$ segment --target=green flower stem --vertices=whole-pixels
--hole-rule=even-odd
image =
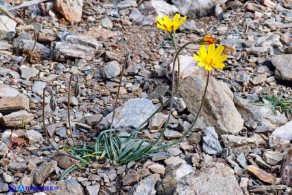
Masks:
[[[187,46],[191,44],[196,44],[200,41],[193,41],[185,44],[177,51],[173,63],[173,67],[172,78],[174,78],[175,72],[174,73],[175,66],[175,62],[177,58],[178,60],[178,70],[177,81],[175,91],[171,96],[175,96],[177,94],[180,78],[180,60],[179,62],[178,56],[183,49]],[[163,107],[167,105],[171,100],[171,98],[169,98],[166,102],[162,104],[159,108],[138,127],[136,131],[139,131],[153,116],[157,113],[161,111]]]
[[[209,85],[210,71],[207,71],[208,75],[207,74],[207,79],[203,95],[201,103],[197,114],[194,120],[194,121],[189,129],[186,131],[184,133],[178,140],[173,142],[173,143],[165,145],[159,148],[157,148],[151,151],[152,152],[160,151],[161,150],[167,148],[180,142],[189,134],[195,125],[199,116],[200,113],[204,104],[204,103],[206,96],[208,85]]]

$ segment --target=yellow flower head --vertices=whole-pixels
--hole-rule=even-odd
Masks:
[[[221,55],[224,49],[224,46],[220,45],[215,50],[215,44],[210,44],[208,47],[208,51],[205,46],[206,45],[202,45],[197,53],[197,54],[194,55],[195,60],[199,61],[198,62],[198,66],[202,66],[205,67],[205,70],[210,71],[214,68],[223,69],[225,65],[222,63],[227,59],[227,55]]]
[[[215,43],[216,43],[217,39],[211,36],[213,35],[210,34],[205,35],[201,40],[200,43],[202,45],[209,45]]]
[[[186,19],[186,16],[181,18],[180,19],[180,14],[176,14],[172,21],[168,16],[164,16],[161,18],[157,17],[156,20],[157,20],[157,24],[156,24],[158,28],[170,33],[172,33],[176,31],[183,23]]]

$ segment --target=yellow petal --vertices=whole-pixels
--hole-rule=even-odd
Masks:
[[[222,69],[226,66],[222,63],[215,63],[213,67],[218,69]]]
[[[163,23],[164,25],[164,20],[162,18],[158,17],[156,19],[158,23],[162,25]]]
[[[211,66],[207,66],[206,64],[205,69],[205,70],[210,71],[212,70],[212,67]]]
[[[206,65],[204,63],[200,61],[199,63],[198,61],[198,66],[203,67]]]
[[[217,49],[215,50],[214,54],[215,58],[217,55],[219,57],[223,51],[224,50],[224,46],[220,45],[219,45]]]
[[[208,56],[211,56],[209,57],[213,56],[215,48],[215,44],[210,44],[208,47]]]
[[[200,48],[199,53],[200,51],[201,57],[205,58],[207,55],[207,51],[205,46],[203,44]]]
[[[194,55],[194,59],[198,61],[202,61],[202,58],[198,55]]]
[[[216,58],[215,63],[220,63],[226,60],[227,59],[227,55],[222,55],[224,56],[220,56]]]

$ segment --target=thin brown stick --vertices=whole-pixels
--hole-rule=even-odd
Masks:
[[[66,132],[67,136],[72,138],[73,144],[73,145],[77,145],[75,144],[75,140],[73,136],[71,124],[70,111],[70,104],[71,88],[71,84],[74,76],[75,77],[77,78],[77,82],[76,80],[77,84],[79,82],[79,78],[78,75],[72,74],[70,77],[68,91],[68,102],[67,106],[68,116],[68,128]]]

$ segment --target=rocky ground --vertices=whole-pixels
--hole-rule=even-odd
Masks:
[[[292,194],[292,116],[272,108],[262,97],[268,95],[287,99],[291,104],[292,92],[292,4],[291,0],[207,1],[196,1],[174,0],[166,2],[161,0],[140,1],[130,0],[112,2],[110,1],[72,0],[68,2],[57,0],[55,1],[2,2],[12,15],[0,14],[0,63],[0,165],[0,194],[12,194],[10,186],[51,186],[57,188],[40,192],[32,190],[26,194],[42,195],[47,194],[133,194],[137,195],[164,194],[206,194],[211,195],[226,194]],[[67,138],[68,119],[67,106],[69,81],[71,74],[79,75],[80,94],[77,98],[72,95],[70,102],[73,134],[78,143],[93,143],[99,132],[108,128],[110,123],[122,68],[126,61],[128,62],[122,81],[119,104],[113,124],[115,128],[125,131],[138,126],[154,112],[170,95],[170,77],[171,65],[175,51],[168,35],[155,27],[155,19],[157,15],[172,15],[177,12],[188,15],[187,21],[176,34],[179,46],[189,41],[199,39],[207,33],[212,33],[226,48],[224,52],[229,55],[225,70],[213,72],[204,106],[196,128],[184,141],[143,161],[131,162],[123,166],[108,161],[102,165],[94,163],[84,170],[73,171],[64,180],[58,181],[62,172],[77,161],[65,155],[59,155],[47,142],[42,124],[42,105],[43,89],[47,86],[53,86],[57,105],[54,112],[49,108],[50,94],[46,93],[45,117],[51,142],[57,147],[72,146],[72,140]],[[200,46],[192,45],[185,49],[180,57],[182,65],[182,80],[174,105],[174,109],[170,111],[167,107],[155,116],[141,131],[141,136],[151,139],[157,138],[169,112],[173,114],[164,136],[164,142],[168,143],[180,137],[190,126],[198,109],[207,74],[197,67],[192,56]]]

